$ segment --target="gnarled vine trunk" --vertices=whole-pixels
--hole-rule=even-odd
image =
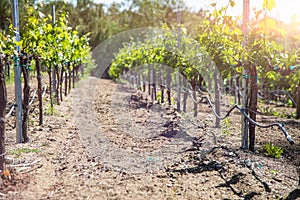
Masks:
[[[164,103],[164,92],[163,79],[164,81],[161,69],[161,67],[159,67],[158,84],[160,85],[160,89],[161,95],[160,102],[159,102],[159,98],[157,102],[159,103]]]
[[[43,107],[42,90],[42,78],[40,66],[40,61],[38,56],[35,56],[36,66],[37,77],[38,89],[38,93],[39,109],[39,125],[42,125],[43,123]]]
[[[145,78],[146,80],[145,76],[142,76],[143,86],[142,87],[142,91],[145,92],[146,90],[146,83]]]
[[[63,86],[63,77],[65,69],[65,67],[63,64],[60,72],[60,80],[59,85],[60,83],[59,89],[61,103],[63,100],[63,90],[62,92]]]
[[[23,102],[22,106],[23,110],[22,115],[23,113],[22,128],[22,132],[23,142],[25,143],[29,141],[28,132],[28,128],[29,110],[30,93],[29,76],[29,70],[26,64],[27,64],[27,59],[21,58],[21,67],[23,75],[24,80],[23,97]]]
[[[9,57],[5,57],[5,62],[4,66],[5,64],[5,68],[7,76],[8,77],[10,77],[10,64],[8,58]]]
[[[65,69],[65,73],[63,74],[65,74],[64,78],[65,76],[65,90],[64,95],[67,96],[68,92],[67,94],[68,90],[68,74],[67,69]],[[66,68],[68,68],[67,66]]]
[[[296,88],[296,96],[297,94],[296,99],[296,119],[300,119],[300,82]]]
[[[76,67],[74,67],[72,71],[72,88],[75,88],[75,71]]]
[[[2,61],[0,61],[0,169],[2,172],[5,168],[5,117],[7,101],[7,97],[5,79],[5,71],[4,66],[2,63]]]
[[[50,110],[52,116],[53,114],[54,104],[53,99],[52,86],[51,82],[52,84],[52,74],[51,69],[48,70],[49,84],[50,82],[49,86],[50,98]]]
[[[249,114],[251,119],[255,121],[256,121],[257,103],[258,88],[257,81],[257,71],[255,66],[252,66],[252,67],[249,72],[250,78],[250,94],[249,99],[250,97],[249,106]],[[255,125],[249,123],[249,150],[254,151],[255,141]]]
[[[172,82],[171,77],[171,73],[169,68],[167,68],[166,82],[167,88],[167,99],[170,106],[172,102],[171,101],[171,80]]]
[[[57,85],[55,90],[56,92],[56,101],[59,106],[60,104],[60,95],[61,95],[59,91],[61,86],[60,81],[61,81],[60,79],[60,75],[58,65],[56,65],[55,68],[56,75]]]
[[[70,64],[68,64],[68,76],[69,74],[68,81],[69,81],[68,86],[69,86],[68,90],[68,94],[70,94],[72,86],[72,72]]]
[[[148,93],[149,97],[151,94],[151,69],[149,65],[148,67]]]
[[[185,73],[184,75],[183,73],[183,85],[184,89],[183,102],[183,112],[186,112],[187,103],[188,93],[189,95],[188,87],[188,83],[186,77]]]
[[[151,80],[152,84],[151,83],[152,87],[152,91],[151,94],[152,92],[151,96],[152,102],[157,100],[156,87],[156,71],[154,67],[153,66],[152,73],[152,82]]]
[[[198,113],[198,106],[197,102],[194,101],[197,101],[197,96],[196,98],[197,94],[196,96],[197,92],[196,83],[197,80],[196,75],[192,77],[192,82],[191,80],[192,84],[192,87],[193,91],[192,96],[193,94],[194,109],[194,117],[196,117]]]

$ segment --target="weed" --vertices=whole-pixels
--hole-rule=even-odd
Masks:
[[[175,105],[175,102],[174,97],[171,97],[171,105]]]
[[[274,116],[278,116],[281,114],[275,110],[274,107],[270,106],[268,106],[263,108],[262,107],[262,111],[265,115]]]
[[[224,119],[221,123],[221,131],[222,135],[229,136],[230,136],[231,131],[230,133],[230,131],[232,127],[232,123],[230,119],[228,118]]]
[[[9,77],[5,76],[5,81],[7,86],[12,85],[13,85],[14,81],[14,77],[12,76]]]
[[[45,143],[41,143],[43,144],[40,146],[45,147],[49,146],[49,143],[47,142],[43,142]]]
[[[295,113],[288,114],[285,109],[279,109],[275,110],[274,107],[270,106],[271,107],[267,106],[269,107],[262,108],[262,112],[266,115],[271,116],[281,117],[282,118],[286,118],[290,119],[291,118],[295,118],[295,116],[296,118]]]
[[[162,99],[162,93],[163,92],[159,91],[157,93],[157,102],[160,103],[161,103]]]
[[[283,148],[275,145],[271,145],[273,144],[270,142],[269,142],[263,146],[264,152],[265,150],[265,155],[269,157],[272,157],[277,159],[280,158],[283,152]]]
[[[19,149],[12,150],[8,153],[18,156],[20,156],[21,154],[30,153],[39,153],[42,151],[39,149],[35,149],[21,148],[17,148]]]
[[[278,172],[278,170],[269,170],[267,171],[271,174],[277,174]]]
[[[61,114],[55,107],[54,105],[52,108],[49,101],[49,106],[48,106],[46,111],[45,114],[48,115],[60,115]]]
[[[291,99],[289,99],[287,103],[288,108],[289,107],[293,107],[294,104],[293,103]]]

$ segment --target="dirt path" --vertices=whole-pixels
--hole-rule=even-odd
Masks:
[[[168,107],[167,109],[160,108],[160,111],[152,107],[147,110],[145,105],[137,105],[139,96],[131,96],[136,93],[134,89],[121,85],[117,85],[108,80],[103,80],[99,83],[98,79],[90,79],[89,82],[85,83],[77,94],[79,98],[74,96],[74,108],[77,108],[74,114],[80,137],[92,156],[106,166],[114,169],[133,174],[137,173],[154,172],[164,169],[165,166],[174,160],[181,152],[190,147],[195,139],[195,135],[189,135],[186,131],[182,130],[173,131],[175,135],[169,137],[160,137],[172,117],[173,122],[179,123],[174,109]],[[85,94],[91,85],[98,85],[98,86],[92,94]],[[95,105],[88,109],[80,104],[89,105]],[[196,134],[198,128],[192,133]],[[82,96],[86,97],[84,99],[80,98]]]
[[[199,120],[188,118],[181,116],[170,107],[157,107],[157,105],[149,105],[144,94],[138,93],[130,88],[115,84],[111,81],[98,79],[90,77],[81,81],[78,86],[64,102],[58,107],[55,116],[48,116],[44,126],[30,130],[32,141],[27,144],[15,145],[12,138],[9,142],[8,150],[21,147],[38,148],[42,152],[36,153],[24,154],[20,156],[10,155],[13,164],[22,163],[15,169],[30,178],[30,183],[25,191],[14,191],[6,195],[5,199],[275,199],[287,196],[298,184],[296,166],[286,158],[276,159],[266,158],[262,152],[251,153],[239,150],[239,133],[235,130],[230,137],[216,135],[216,130],[212,129],[212,116],[207,112],[200,113]],[[299,141],[297,137],[293,157],[299,155]],[[270,132],[276,138],[283,139],[278,134]],[[32,163],[38,161],[27,168],[24,167],[26,163]],[[259,138],[259,144],[264,142]]]

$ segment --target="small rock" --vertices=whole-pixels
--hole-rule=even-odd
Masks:
[[[85,178],[91,179],[89,178],[93,178],[93,176],[89,174],[85,176],[87,177]]]
[[[158,173],[157,178],[167,178],[167,175],[165,174],[159,174]]]
[[[175,180],[171,179],[170,178],[170,182],[175,183]]]
[[[95,162],[95,159],[93,158],[89,158],[88,157],[87,162]]]
[[[273,179],[279,182],[280,182],[284,181],[282,179],[278,177],[274,177]]]
[[[50,141],[52,142],[56,141],[56,138],[52,137],[46,139]]]

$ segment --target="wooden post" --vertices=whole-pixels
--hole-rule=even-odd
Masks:
[[[243,28],[244,38],[244,42],[243,46],[247,47],[248,43],[247,34],[248,32],[249,16],[250,9],[249,8],[250,0],[243,0]],[[244,64],[242,80],[243,95],[242,98],[242,108],[246,110],[245,111],[246,113],[247,105],[248,93],[247,89],[248,85],[248,71],[245,67],[245,61],[244,59]],[[242,135],[242,142],[241,140],[242,149],[248,149],[248,121],[242,114],[242,120],[241,118],[242,126],[242,131],[241,129]]]
[[[217,69],[216,67],[214,74],[214,81],[215,97],[215,108],[216,114],[220,116],[220,92],[219,79],[218,74],[219,74]],[[216,118],[215,125],[216,128],[220,128],[220,120],[217,116]]]

